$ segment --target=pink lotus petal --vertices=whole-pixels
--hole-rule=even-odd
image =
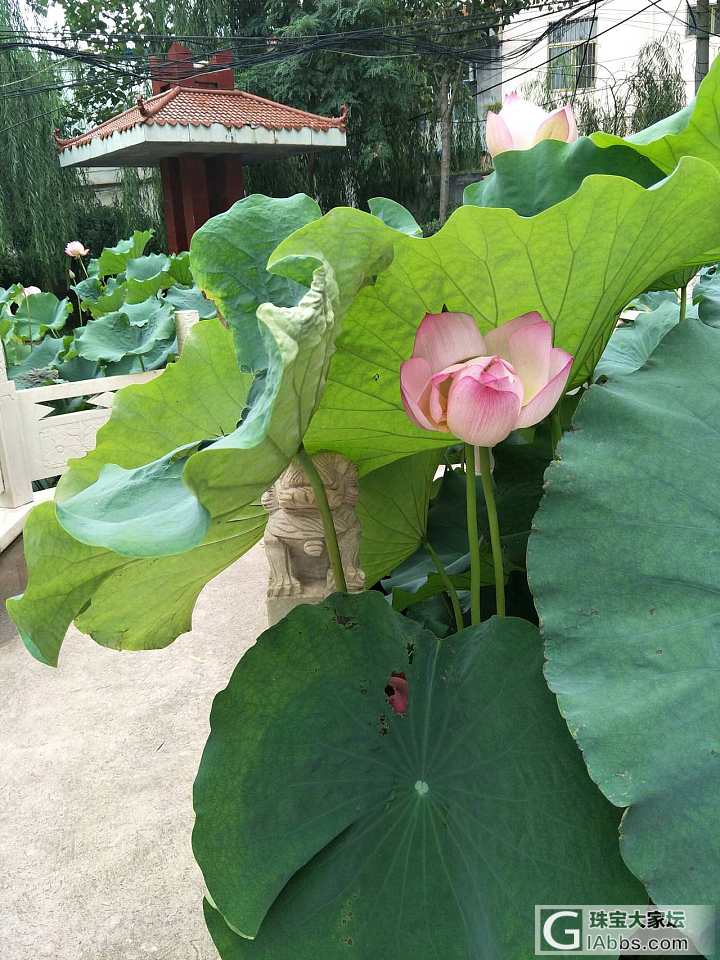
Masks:
[[[575,141],[578,136],[577,128],[572,108],[567,105],[548,114],[546,118],[538,127],[534,139],[534,143],[547,139],[555,139],[567,142]]]
[[[486,353],[484,341],[472,317],[469,314],[446,312],[438,314],[426,314],[417,331],[414,345],[413,356],[424,358],[430,366],[433,374],[451,365]]]
[[[511,135],[513,149],[527,149],[534,144],[536,132],[547,116],[546,112],[538,105],[523,99],[516,94],[505,97],[503,101],[503,107],[499,115],[500,119],[504,122]]]
[[[519,330],[524,329],[533,325],[546,322],[536,310],[517,317],[495,328],[484,335],[485,342],[488,352],[495,354],[510,362],[510,337]]]
[[[512,135],[505,122],[501,116],[492,111],[487,112],[485,133],[487,149],[490,155],[494,157],[514,147]]]
[[[553,348],[550,359],[549,381],[521,410],[517,423],[518,428],[533,426],[543,419],[553,410],[565,391],[573,361],[573,357],[565,351],[558,348]]]
[[[539,322],[526,324],[516,329],[508,338],[509,360],[523,385],[524,391],[524,403],[529,402],[550,379],[550,360],[552,349],[552,328],[545,320]]]
[[[418,427],[429,430],[446,429],[435,425],[429,415],[429,401],[431,381],[431,370],[427,361],[421,357],[413,357],[403,362],[400,367],[400,386],[402,399],[406,412],[410,418]]]
[[[493,379],[487,368],[480,372],[469,370],[466,375],[459,375],[453,380],[448,399],[447,422],[451,432],[464,441],[477,446],[492,447],[507,437],[514,428],[521,408],[522,386],[518,379],[513,377],[511,371],[507,371],[507,376]]]
[[[385,688],[385,692],[389,703],[394,712],[401,715],[406,713],[409,701],[409,685],[404,673],[400,672],[396,673],[394,671],[391,675]]]

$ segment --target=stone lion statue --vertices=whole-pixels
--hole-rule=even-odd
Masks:
[[[271,489],[263,495],[261,503],[270,513],[264,537],[264,544],[270,568],[268,598],[297,598],[297,603],[321,600],[336,589],[326,548],[321,516],[315,505],[314,494],[301,465],[294,460]],[[312,457],[326,489],[329,504],[332,512],[349,592],[361,591],[364,586],[364,576],[359,567],[360,525],[354,508],[359,494],[356,466],[338,454],[324,453]],[[286,604],[286,611],[296,604]]]

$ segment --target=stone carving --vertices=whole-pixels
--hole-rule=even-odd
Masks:
[[[270,568],[268,595],[268,617],[271,626],[299,604],[319,602],[335,590],[335,583],[326,548],[321,516],[315,505],[314,494],[301,465],[295,460],[274,485],[262,496],[262,504],[270,513],[263,541]],[[355,510],[359,491],[355,465],[338,454],[318,454],[313,460],[324,483],[337,534],[348,590],[356,593],[364,588],[364,576],[359,566],[360,526]]]
[[[110,412],[107,408],[91,411],[84,411],[63,419],[51,417],[38,423],[38,442],[40,454],[40,462],[35,466],[34,477],[40,479],[62,474],[66,470],[68,459],[81,457],[94,448],[97,430],[109,419]]]

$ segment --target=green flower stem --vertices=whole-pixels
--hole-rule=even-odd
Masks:
[[[550,417],[551,437],[553,458],[555,458],[557,446],[562,437],[562,427],[560,411],[560,404],[558,403],[551,413]]]
[[[497,615],[502,618],[505,614],[504,570],[503,565],[499,526],[494,494],[490,460],[490,450],[481,446],[478,450],[481,472],[481,477],[487,510],[493,559],[496,596]]]
[[[426,539],[423,544],[434,563],[444,585],[452,606],[456,625],[457,632],[463,631],[464,626],[463,617],[458,595],[456,589],[441,560],[437,553],[429,542]]]
[[[479,625],[481,621],[480,598],[480,581],[481,577],[480,560],[480,549],[477,520],[477,512],[475,478],[475,447],[470,444],[465,444],[466,501],[466,509],[469,547],[471,564],[471,622],[472,626]]]
[[[76,292],[76,297],[78,308],[79,320],[79,324],[82,328],[83,324],[83,314],[81,306],[80,296]]]
[[[335,581],[336,589],[341,592],[347,593],[347,588],[337,536],[332,515],[324,485],[319,473],[312,459],[302,445],[296,456],[302,466],[315,497],[316,505],[320,513],[323,525],[327,550]]]
[[[680,311],[679,322],[682,323],[686,316],[687,306],[687,295],[688,289],[686,284],[680,289]]]

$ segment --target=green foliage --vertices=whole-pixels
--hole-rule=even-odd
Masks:
[[[338,297],[330,269],[316,271],[311,288],[293,308],[280,308],[266,303],[258,312],[267,359],[262,389],[243,416],[244,405],[236,410],[236,429],[208,434],[198,426],[194,437],[183,445],[170,447],[156,460],[128,470],[117,470],[112,459],[90,487],[78,489],[72,470],[61,479],[56,498],[59,522],[75,539],[132,556],[165,556],[198,547],[209,535],[210,521],[248,510],[287,467],[298,449],[323,389],[335,337],[334,307]],[[156,525],[158,503],[176,519],[174,523]],[[242,477],[242,483],[228,487],[226,476]],[[244,275],[242,264],[238,264],[238,279]]]
[[[422,237],[423,231],[411,213],[400,204],[390,199],[383,197],[376,197],[368,199],[368,206],[370,213],[392,228],[413,237]]]
[[[629,376],[614,377],[605,385],[592,387],[579,408],[574,429],[560,444],[560,458],[547,472],[548,487],[529,546],[529,577],[546,635],[547,679],[585,756],[591,776],[613,803],[627,808],[621,830],[622,855],[658,904],[682,900],[716,904],[720,898],[718,833],[714,828],[720,784],[717,760],[720,715],[714,683],[717,642],[717,482],[712,465],[718,452],[716,375],[720,356],[720,331],[691,318],[666,335],[647,366]]]
[[[616,847],[617,815],[593,786],[542,677],[542,649],[536,628],[520,620],[494,620],[442,642],[390,609],[376,592],[357,597],[336,595],[319,606],[302,606],[264,635],[239,663],[227,689],[216,697],[211,716],[211,733],[196,780],[193,846],[209,891],[208,923],[223,960],[330,960],[351,946],[361,956],[427,957],[436,946],[447,960],[531,956],[531,918],[536,902],[641,902],[643,890],[621,863]],[[408,680],[409,702],[403,716],[394,713],[384,692],[392,673],[402,671]]]
[[[252,196],[196,233],[190,255],[146,254],[147,233],[103,251],[74,289],[90,322],[74,339],[50,336],[37,345],[13,332],[34,310],[19,286],[0,291],[0,327],[24,379],[163,362],[172,346],[173,310],[209,295],[222,316],[196,326],[180,359],[150,383],[121,392],[91,454],[71,463],[54,501],[32,512],[26,530],[29,588],[8,607],[31,654],[54,665],[70,622],[111,648],[163,647],[187,627],[202,585],[257,541],[266,521],[258,499],[300,451],[339,451],[359,466],[360,561],[374,590],[300,607],[267,632],[245,656],[213,708],[211,733],[196,783],[194,848],[208,887],[206,920],[223,960],[333,960],[353,947],[366,957],[528,958],[532,953],[532,907],[539,903],[643,903],[647,892],[657,902],[718,902],[717,759],[720,718],[712,685],[717,639],[716,491],[711,466],[718,445],[716,372],[720,358],[718,271],[705,268],[683,322],[676,293],[649,290],[686,281],[713,249],[720,212],[720,134],[712,101],[719,75],[715,67],[693,109],[631,142],[598,137],[500,156],[496,174],[435,235],[423,238],[415,216],[396,202],[370,195],[370,213],[344,208],[325,215],[307,196]],[[452,435],[420,431],[406,418],[398,378],[425,312],[468,311],[483,332],[534,309],[551,322],[554,342],[576,358],[568,390],[546,422],[516,433],[480,457],[482,483],[452,468],[459,455]],[[278,2],[220,9],[211,1],[208,22],[253,24],[260,31],[276,16],[280,37],[316,33],[328,17],[376,16],[379,0],[347,4]],[[476,584],[470,627],[455,634],[443,592],[459,590],[462,607]],[[374,175],[358,163],[358,179],[331,184],[358,199]],[[641,311],[633,323],[616,328],[617,316],[628,301]],[[49,300],[37,316],[38,330],[61,309]],[[448,103],[448,65],[434,64]],[[470,577],[469,546],[482,546]],[[547,689],[538,624],[545,633]],[[322,59],[304,61],[310,77]]]
[[[26,296],[18,283],[5,291],[0,299],[0,334],[11,374],[20,387],[38,385],[36,371],[41,372],[49,383],[162,368],[176,353],[175,310],[196,309],[203,320],[216,316],[216,308],[193,283],[188,253],[170,256],[144,253],[153,236],[152,231],[134,231],[131,237],[99,252],[99,256],[90,262],[90,275],[70,286],[79,309],[80,325],[70,330],[72,308],[69,299],[59,300],[52,292]],[[37,346],[35,342],[46,336],[48,330],[51,334]],[[55,339],[61,330],[64,334],[63,339]]]
[[[615,329],[599,362],[595,369],[595,378],[619,376],[633,373],[643,367],[668,332],[679,323],[680,309],[677,299],[663,301],[654,311],[641,311],[633,321],[626,321]]]
[[[250,370],[263,370],[267,364],[267,347],[256,314],[260,304],[267,302],[283,307],[295,305],[310,284],[302,285],[293,280],[268,273],[266,267],[268,257],[279,242],[298,228],[320,216],[320,210],[316,202],[299,193],[286,199],[272,199],[258,195],[250,196],[238,202],[225,213],[210,220],[194,234],[191,243],[191,258],[194,275],[200,288],[209,295],[232,328],[241,367]]]
[[[55,666],[67,628],[73,620],[98,643],[116,649],[132,650],[161,648],[190,628],[192,611],[198,594],[207,581],[239,557],[262,536],[266,518],[264,509],[254,505],[238,512],[221,494],[213,505],[213,526],[204,544],[179,556],[144,560],[84,545],[71,537],[58,523],[54,503],[41,504],[29,516],[24,535],[29,580],[25,594],[8,602],[8,608],[29,651],[42,662]],[[76,461],[62,479],[57,496],[64,498],[93,484],[107,462],[132,470],[202,436],[219,437],[233,432],[247,399],[251,379],[237,369],[230,333],[214,319],[193,328],[180,358],[152,382],[127,388],[117,394],[110,422],[98,431],[95,451]]]
[[[490,176],[465,188],[463,203],[484,207],[508,207],[522,216],[533,216],[574,194],[587,176],[600,174],[624,177],[648,188],[666,176],[646,158],[624,144],[603,149],[595,145],[590,139],[583,137],[572,143],[552,139],[542,141],[531,149],[506,151],[494,159],[495,170]]]
[[[555,344],[576,356],[571,383],[578,386],[590,376],[613,330],[619,312],[632,296],[646,289],[655,277],[696,257],[716,239],[714,205],[720,203],[717,172],[702,161],[686,157],[675,174],[649,191],[621,177],[588,177],[573,196],[532,218],[521,218],[511,210],[467,207],[456,211],[441,231],[429,239],[413,239],[383,225],[377,218],[352,210],[337,210],[299,230],[273,253],[271,271],[298,274],[298,258],[323,257],[332,265],[339,286],[342,309],[347,311],[324,395],[305,442],[310,451],[332,449],[352,458],[363,473],[410,454],[447,445],[447,436],[420,430],[408,421],[399,396],[399,363],[411,354],[414,334],[425,312],[439,312],[443,307],[472,313],[482,331],[531,310],[539,310],[554,327]],[[361,273],[377,277],[374,284],[358,291],[355,278]],[[371,257],[378,262],[383,269],[368,264]]]
[[[429,451],[388,465],[361,478],[357,512],[362,530],[360,561],[368,586],[372,586],[416,551],[425,537],[428,523],[428,507],[433,487],[433,479],[441,458],[441,452]]]

